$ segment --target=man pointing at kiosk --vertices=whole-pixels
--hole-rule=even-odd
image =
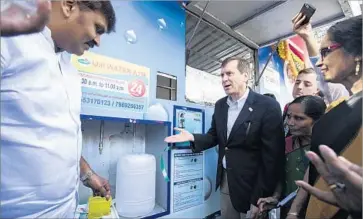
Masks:
[[[235,57],[226,59],[222,63],[221,74],[222,84],[227,96],[217,101],[215,105],[215,109],[211,126],[207,134],[192,134],[185,130],[181,129],[176,129],[181,133],[166,138],[165,141],[169,143],[184,142],[191,141],[192,152],[199,152],[210,148],[219,145],[219,153],[216,182],[217,188],[220,186],[221,198],[221,215],[223,219],[234,219],[255,218],[258,213],[257,202],[259,198],[267,194],[272,195],[276,186],[277,182],[280,178],[280,174],[284,168],[284,154],[285,144],[281,110],[278,102],[269,97],[258,94],[247,87],[248,75],[250,72],[249,65],[245,60]],[[246,215],[249,210],[250,215]]]
[[[42,22],[33,26],[28,23],[13,23],[8,20],[7,31],[1,39],[1,166],[0,218],[74,218],[76,208],[78,204],[78,188],[80,180],[97,194],[108,197],[110,193],[108,182],[93,171],[81,155],[82,143],[82,137],[80,117],[81,101],[81,88],[77,70],[72,65],[66,53],[81,55],[87,50],[100,44],[100,35],[114,31],[115,25],[115,13],[110,1],[104,1],[60,0],[51,2],[51,12],[49,16],[49,21],[41,32],[37,32],[38,28],[42,28]],[[47,12],[43,15],[48,17]]]

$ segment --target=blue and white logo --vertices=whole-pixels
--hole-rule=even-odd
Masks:
[[[87,66],[91,64],[91,60],[89,58],[83,57],[79,57],[78,59],[78,63],[84,66]]]

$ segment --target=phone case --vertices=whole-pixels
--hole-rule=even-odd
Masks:
[[[305,20],[303,21],[301,25],[307,24],[310,20],[313,14],[315,13],[316,9],[316,8],[309,4],[305,3],[302,8],[300,12],[302,14],[306,16]]]

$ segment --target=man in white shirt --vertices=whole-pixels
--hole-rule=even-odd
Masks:
[[[110,1],[90,1],[63,0],[52,2],[52,9],[49,22],[42,32],[14,37],[1,38],[1,190],[0,194],[1,204],[0,218],[73,218],[78,201],[78,188],[80,179],[97,194],[109,197],[110,193],[108,182],[93,172],[85,160],[81,157],[82,139],[80,116],[81,98],[81,89],[77,71],[71,64],[69,55],[63,51],[73,54],[81,55],[86,50],[100,44],[100,36],[104,33],[109,33],[115,30],[115,13]]]

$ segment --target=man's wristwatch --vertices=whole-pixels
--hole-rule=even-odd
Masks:
[[[88,183],[87,182],[93,174],[94,174],[92,170],[90,170],[85,173],[85,174],[80,177],[80,179],[84,185]]]

